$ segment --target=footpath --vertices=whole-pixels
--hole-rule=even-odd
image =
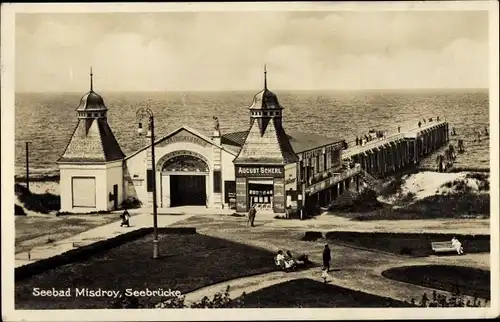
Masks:
[[[43,259],[49,258],[63,253],[75,248],[90,244],[138,229],[153,226],[153,218],[150,207],[128,210],[131,215],[130,223],[131,227],[120,227],[121,220],[95,228],[89,230],[71,237],[45,245],[35,247],[28,251],[15,254],[15,267],[21,266]],[[182,207],[174,211],[168,211],[165,209],[159,209],[158,214],[158,227],[167,227],[177,222],[181,221],[198,214],[205,214],[214,213],[214,211],[220,212],[220,210],[213,210],[196,208],[196,213],[188,207]]]

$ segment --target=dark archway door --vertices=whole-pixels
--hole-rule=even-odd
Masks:
[[[171,207],[184,206],[190,205],[193,206],[205,206],[207,197],[206,192],[206,175],[170,175],[170,185]]]

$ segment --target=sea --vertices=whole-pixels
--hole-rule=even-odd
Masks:
[[[464,139],[466,152],[457,158],[456,167],[490,168],[489,137],[484,134],[486,129],[490,132],[488,89],[452,90],[318,91],[274,91],[283,107],[284,129],[313,133],[336,138],[342,138],[349,142],[373,129],[392,131],[400,125],[402,130],[416,126],[419,120],[438,117],[449,122],[450,129],[455,128],[457,135],[450,138],[455,147],[458,139]],[[247,130],[249,126],[249,108],[256,92],[118,92],[100,93],[108,109],[108,122],[126,156],[148,144],[147,138],[137,135],[136,111],[142,107],[151,107],[155,117],[155,133],[158,139],[179,127],[186,125],[208,135],[213,131],[213,116],[219,117],[221,133]],[[15,174],[23,176],[26,166],[25,142],[30,140],[29,155],[30,176],[58,175],[57,160],[63,153],[77,123],[76,109],[83,93],[15,93]],[[480,141],[476,139],[475,130],[481,130],[483,135]]]

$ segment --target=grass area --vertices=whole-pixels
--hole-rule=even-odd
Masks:
[[[482,235],[473,236],[469,235],[435,234],[430,234],[388,233],[374,233],[352,232],[328,232],[325,237],[333,243],[348,245],[396,254],[414,257],[425,257],[433,254],[431,246],[431,242],[444,241],[450,241],[453,236],[457,237],[460,241],[464,249],[465,253],[482,253],[490,251],[490,236]],[[451,255],[456,255],[456,253],[451,253]]]
[[[309,279],[298,279],[274,285],[245,295],[242,299],[244,308],[353,308],[361,307],[365,308],[384,307],[413,307],[410,304],[388,298],[385,298],[370,294],[320,282]]]
[[[429,196],[404,207],[396,208],[387,205],[370,212],[359,212],[353,211],[343,212],[336,208],[335,215],[360,221],[379,220],[406,220],[429,219],[454,219],[489,218],[490,214],[490,194],[478,194],[466,192],[464,193]]]
[[[175,290],[186,293],[199,288],[243,276],[273,271],[275,267],[272,258],[274,254],[264,250],[204,235],[180,235],[166,234],[159,237],[161,258],[154,261],[151,257],[153,236],[149,235],[109,250],[91,258],[67,265],[15,282],[15,297],[16,309],[84,309],[109,307],[114,299],[103,297],[36,297],[32,295],[33,287],[45,289],[67,289],[83,288],[122,291],[128,288],[136,290],[158,290],[159,288]],[[140,297],[140,301],[146,304],[161,302],[162,297]]]
[[[418,266],[400,267],[392,268],[383,272],[382,275],[387,278],[423,286],[469,296],[478,297],[489,300],[491,292],[490,289],[490,271],[473,268],[456,266],[436,265],[425,265],[423,266]]]
[[[51,215],[29,216],[15,216],[15,252],[17,253],[29,250],[34,247],[46,244],[50,242],[49,240],[54,241],[65,239],[93,228],[119,220],[119,215],[115,214],[88,214],[84,215],[73,215],[59,216]]]

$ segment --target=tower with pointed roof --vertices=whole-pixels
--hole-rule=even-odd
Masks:
[[[123,171],[122,162],[125,156],[120,147],[107,121],[107,108],[102,97],[94,91],[92,67],[90,73],[90,90],[80,99],[80,103],[76,110],[78,122],[68,144],[59,160],[61,193],[61,211],[74,212],[87,212],[109,210],[118,207],[123,195]]]
[[[266,65],[264,68],[264,89],[256,94],[249,109],[250,117],[250,127],[239,152],[233,162],[235,166],[236,190],[236,205],[237,211],[247,211],[254,202],[267,209],[271,209],[275,212],[285,212],[285,172],[289,166],[298,163],[298,158],[283,127],[282,114],[283,109],[276,95],[268,89]]]
[[[234,161],[235,164],[254,164],[252,163],[282,165],[297,162],[298,158],[293,149],[283,127],[282,114],[283,108],[280,103],[276,94],[268,89],[267,80],[267,69],[264,65],[264,89],[254,96],[252,104],[249,108],[250,116],[250,129],[240,152]]]

